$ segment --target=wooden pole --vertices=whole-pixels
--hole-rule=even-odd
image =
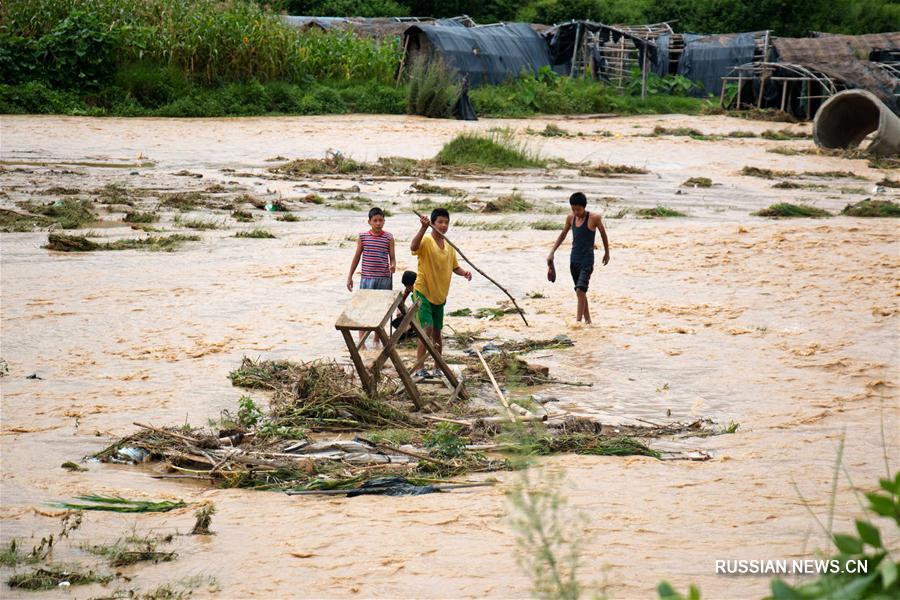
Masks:
[[[647,95],[648,61],[648,48],[646,42],[643,49],[642,74],[642,80],[641,95],[642,99],[645,99]]]
[[[481,353],[476,346],[472,346],[486,371],[495,390],[500,399],[501,402],[506,411],[510,421],[516,423],[516,417],[511,408],[507,400],[500,389],[491,370],[487,364]]]
[[[530,326],[521,309],[511,294],[502,286],[478,267],[470,260],[465,255],[457,246],[439,231],[433,227],[429,219],[429,226],[457,252],[463,260],[479,273],[501,290],[512,302],[526,325]],[[414,214],[421,218],[423,215],[413,209]]]

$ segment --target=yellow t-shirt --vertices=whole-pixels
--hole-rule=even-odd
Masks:
[[[453,270],[458,267],[457,259],[455,250],[445,241],[443,249],[439,247],[431,234],[423,237],[419,249],[411,253],[418,257],[418,270],[414,289],[422,294],[431,303],[437,305],[444,304],[449,291]]]

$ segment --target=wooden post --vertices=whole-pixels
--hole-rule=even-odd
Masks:
[[[495,390],[500,399],[501,403],[505,409],[510,421],[516,423],[516,418],[507,400],[500,389],[491,370],[482,355],[478,348],[473,345],[472,346],[486,371]]]
[[[643,50],[642,73],[642,82],[641,95],[642,99],[645,99],[647,95],[648,61],[648,47],[645,42]]]
[[[579,48],[579,41],[581,30],[582,25],[580,23],[576,25],[576,34],[572,57],[572,65],[570,71],[570,77],[574,77],[576,68],[577,59]]]

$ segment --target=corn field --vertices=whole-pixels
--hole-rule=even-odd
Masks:
[[[255,79],[260,81],[283,80],[297,83],[311,80],[330,81],[351,81],[374,80],[385,83],[391,82],[399,60],[399,43],[395,40],[379,41],[360,38],[348,32],[301,32],[283,23],[277,15],[247,0],[224,2],[209,0],[6,0],[0,7],[0,46],[12,40],[40,47],[47,40],[63,35],[88,37],[98,33],[114,40],[118,63],[150,62],[178,68],[199,84],[216,84]],[[90,23],[90,27],[73,28],[70,23],[77,18],[79,24]]]

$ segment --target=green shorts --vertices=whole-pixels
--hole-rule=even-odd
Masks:
[[[443,326],[443,320],[445,303],[441,304],[433,304],[421,293],[415,290],[415,297],[419,300],[420,304],[418,311],[418,317],[420,325],[424,327],[430,327],[436,330],[441,330]]]

